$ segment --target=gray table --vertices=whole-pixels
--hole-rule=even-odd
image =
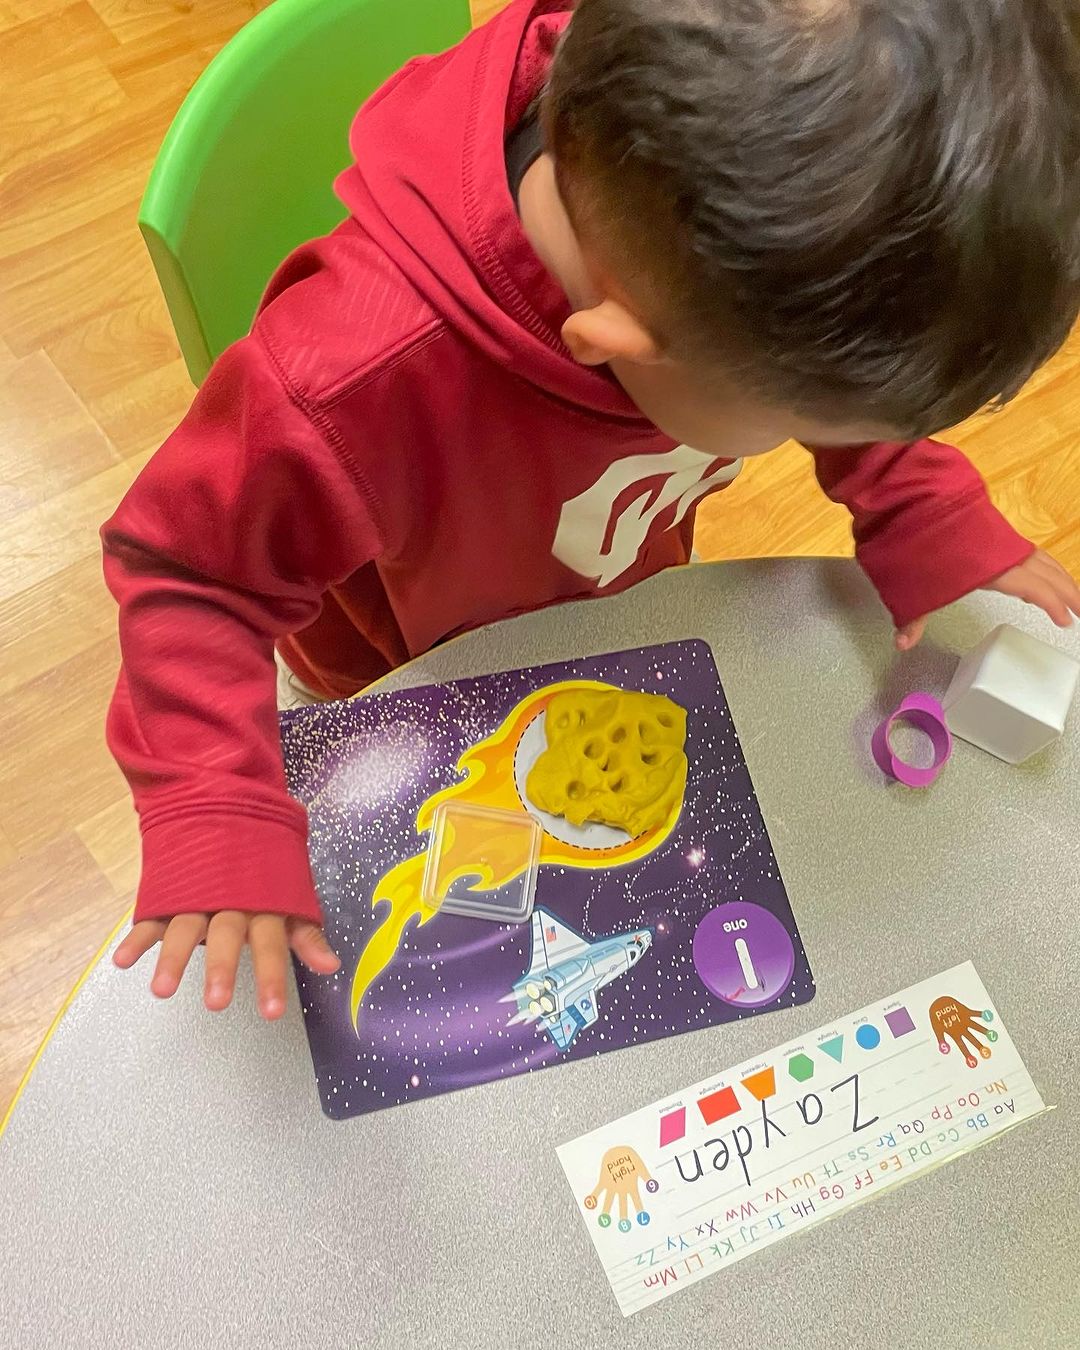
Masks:
[[[660,578],[619,599],[513,621],[452,644],[397,675],[399,686],[697,635],[711,641],[819,987],[811,1005],[622,1052],[552,1070],[336,1124],[321,1116],[298,1011],[273,1028],[253,1016],[247,986],[230,1012],[213,1019],[200,1008],[198,978],[168,1005],[151,1001],[145,980],[98,965],[52,1039],[0,1143],[0,1346],[176,1346],[613,1347],[1074,1347],[1080,1340],[1080,1179],[1075,1160],[1080,1048],[1076,914],[1080,897],[1080,734],[1025,767],[1011,768],[961,744],[944,778],[926,795],[885,788],[867,756],[867,735],[882,711],[913,687],[943,691],[956,653],[1004,617],[1049,637],[1040,617],[992,597],[978,597],[935,619],[923,649],[893,662],[886,619],[855,567],[847,563],[775,562],[692,568]],[[1046,1100],[1062,1108],[799,1239],[781,1243],[625,1322],[612,1299],[554,1154],[557,1143],[966,958],[973,958]],[[1080,654],[1080,633],[1055,639]]]

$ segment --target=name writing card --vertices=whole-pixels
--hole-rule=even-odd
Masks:
[[[559,1158],[621,1310],[628,1316],[752,1253],[960,1155],[1047,1109],[970,961],[559,1147]]]

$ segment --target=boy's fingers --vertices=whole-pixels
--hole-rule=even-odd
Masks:
[[[207,931],[205,965],[204,1004],[210,1011],[221,1011],[232,1001],[239,958],[248,932],[248,914],[237,911],[222,911],[212,917]]]
[[[1015,578],[1007,575],[994,585],[996,590],[1042,609],[1058,626],[1067,627],[1071,624],[1071,616],[1068,605],[1059,593],[1057,582],[1044,575],[1023,573]]]
[[[1080,587],[1068,571],[1050,555],[1039,550],[1026,563],[1007,572],[992,585],[994,589],[1042,609],[1060,627],[1071,626],[1073,614],[1080,615]]]
[[[1053,556],[1039,549],[1034,556],[1035,560],[1044,571],[1056,578],[1064,581],[1070,589],[1080,596],[1080,586],[1069,571]]]
[[[128,969],[133,965],[152,947],[162,938],[168,923],[163,920],[147,920],[134,924],[117,948],[113,955],[114,964],[123,969]]]
[[[1033,602],[1044,610],[1047,615],[1051,618],[1055,625],[1061,628],[1066,628],[1072,625],[1073,617],[1068,605],[1058,597],[1050,598],[1048,597],[1040,601]]]
[[[909,650],[919,643],[923,636],[926,625],[926,618],[918,618],[900,627],[897,631],[895,641],[898,650],[903,651]]]
[[[1058,627],[1069,627],[1072,622],[1072,614],[1066,600],[1057,587],[1049,582],[1029,589],[1026,593],[1021,593],[1021,598],[1042,609]]]
[[[271,914],[259,914],[250,918],[248,936],[255,976],[259,1011],[266,1020],[273,1020],[283,1015],[285,1008],[285,988],[288,947],[284,918]]]
[[[1054,560],[1047,558],[1054,568],[1053,579],[1059,594],[1064,602],[1073,614],[1080,617],[1080,586],[1066,570]]]
[[[1044,609],[1059,627],[1067,627],[1071,625],[1074,612],[1080,615],[1080,590],[1069,574],[1047,555],[1042,555],[1043,567],[1037,589],[1038,598],[1034,602]]]
[[[324,974],[333,974],[340,966],[340,961],[327,942],[322,929],[316,924],[305,921],[294,921],[290,926],[290,947],[302,963],[315,973]]]
[[[208,920],[205,914],[185,914],[171,918],[161,941],[161,949],[150,988],[153,994],[160,998],[169,998],[176,992],[193,951],[206,935]]]

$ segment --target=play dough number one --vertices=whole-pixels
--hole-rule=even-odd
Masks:
[[[576,689],[559,694],[550,702],[545,719],[547,746],[527,778],[527,795],[537,807],[579,826],[591,821],[620,828],[633,838],[662,822],[684,793],[687,775],[685,710],[661,695],[609,690]]]

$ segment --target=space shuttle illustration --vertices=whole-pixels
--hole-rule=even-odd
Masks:
[[[597,991],[631,970],[651,945],[653,932],[650,928],[606,936],[590,942],[543,908],[536,908],[532,917],[532,951],[530,967],[501,1001],[515,1003],[518,1007],[509,1024],[539,1023],[561,1050],[569,1048],[581,1030],[598,1020]]]

